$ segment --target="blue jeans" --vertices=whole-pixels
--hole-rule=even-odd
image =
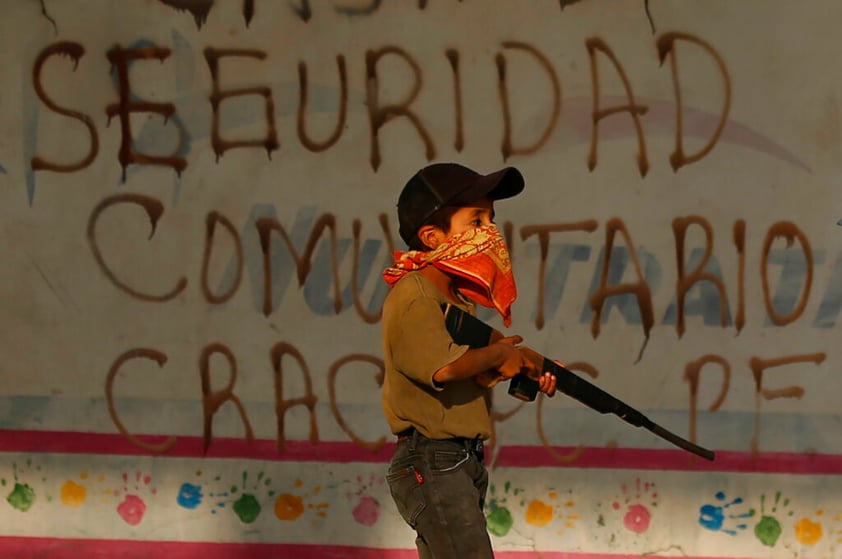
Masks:
[[[494,558],[483,509],[488,485],[488,473],[483,462],[481,447],[469,439],[433,440],[414,432],[411,436],[399,440],[386,477],[393,498],[402,517],[417,532],[416,545],[421,559],[483,559]]]

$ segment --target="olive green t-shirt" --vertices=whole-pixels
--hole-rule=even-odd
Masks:
[[[434,383],[433,376],[437,370],[460,357],[468,350],[468,346],[455,344],[446,328],[441,304],[448,301],[437,287],[421,273],[410,272],[393,286],[384,303],[382,319],[382,333],[385,373],[382,395],[383,410],[392,432],[396,434],[413,426],[426,437],[437,439],[459,437],[487,439],[491,435],[490,390],[479,385],[471,378],[445,383]],[[466,302],[459,307],[474,315],[475,309],[472,304]]]

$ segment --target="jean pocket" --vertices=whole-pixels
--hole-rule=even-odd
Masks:
[[[426,503],[421,485],[423,478],[413,464],[405,463],[401,464],[393,464],[388,471],[386,478],[393,499],[400,515],[411,527],[415,527],[419,516],[426,506]]]
[[[433,454],[432,474],[444,474],[456,471],[469,460],[469,453],[465,450],[436,450]]]

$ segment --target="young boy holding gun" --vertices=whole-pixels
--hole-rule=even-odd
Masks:
[[[488,483],[482,444],[492,433],[490,386],[502,379],[509,379],[522,372],[538,379],[540,391],[552,396],[556,390],[556,377],[549,373],[541,374],[516,346],[523,340],[520,336],[503,337],[483,347],[472,348],[454,342],[446,327],[442,306],[450,303],[474,316],[476,303],[497,309],[507,327],[516,292],[510,259],[504,240],[494,224],[494,201],[518,195],[524,188],[523,176],[512,166],[485,176],[456,163],[439,163],[421,169],[406,183],[398,199],[399,233],[410,249],[395,254],[395,261],[383,274],[392,288],[383,305],[382,331],[385,368],[382,402],[387,422],[399,440],[386,477],[399,513],[416,532],[416,545],[421,559],[481,559],[494,557],[483,510]]]

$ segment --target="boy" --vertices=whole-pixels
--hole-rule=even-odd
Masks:
[[[488,481],[482,450],[483,441],[491,435],[490,387],[523,371],[538,376],[534,365],[515,346],[522,341],[520,336],[507,337],[480,349],[454,344],[445,326],[441,304],[451,303],[475,315],[475,303],[498,309],[507,327],[510,323],[510,308],[517,294],[505,241],[494,224],[494,201],[520,194],[525,184],[519,171],[510,167],[485,176],[455,163],[439,163],[421,169],[407,182],[398,199],[399,234],[411,250],[395,254],[395,263],[383,273],[392,288],[383,306],[383,342],[385,370],[382,398],[385,415],[398,443],[386,477],[400,515],[417,532],[416,545],[421,559],[461,559],[494,557],[483,510]],[[540,379],[541,391],[552,396],[556,391],[555,377],[547,372]]]

